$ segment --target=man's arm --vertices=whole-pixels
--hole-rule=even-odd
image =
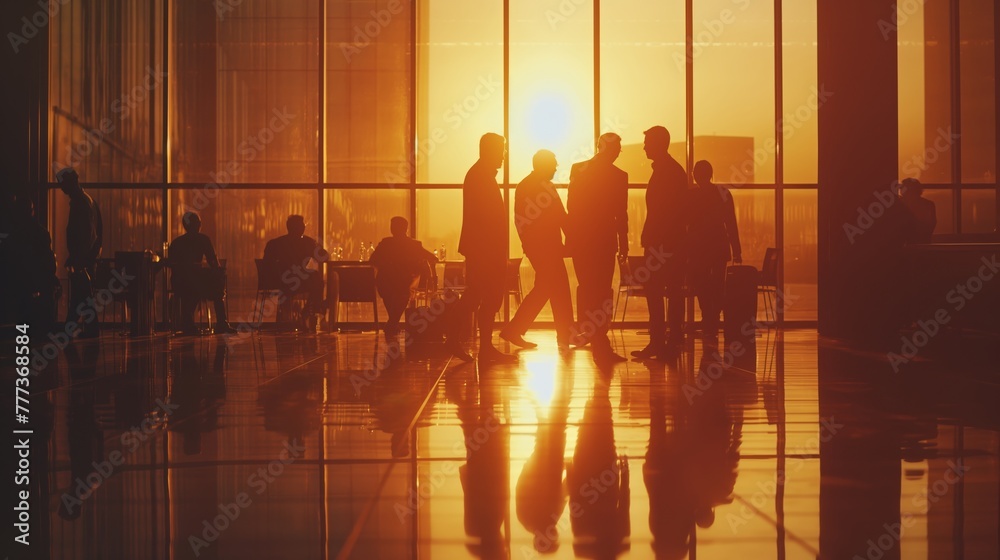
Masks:
[[[628,184],[627,173],[622,172],[615,186],[615,196],[616,198],[614,202],[615,222],[618,235],[619,255],[623,258],[627,257],[629,252],[628,227]]]
[[[265,245],[264,253],[262,259],[268,262],[273,262],[278,259],[276,259],[274,245],[274,239],[268,241]]]
[[[741,243],[739,237],[738,225],[736,220],[734,199],[731,192],[725,191],[726,196],[725,201],[725,217],[726,231],[733,255],[734,262],[738,264],[742,263]]]
[[[204,244],[203,251],[206,261],[211,268],[219,268],[219,262],[211,239],[206,235],[203,236]]]

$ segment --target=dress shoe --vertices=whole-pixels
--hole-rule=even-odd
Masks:
[[[632,351],[631,355],[636,358],[643,359],[648,359],[658,357],[663,357],[666,351],[666,346],[663,344],[655,344],[651,343],[641,350]]]
[[[602,366],[606,366],[624,362],[628,360],[626,358],[613,352],[607,353],[594,354],[594,360],[597,365]]]
[[[496,363],[514,363],[518,362],[518,358],[516,355],[508,354],[501,352],[492,346],[484,346],[480,351],[478,357],[481,362]]]
[[[537,348],[537,344],[524,339],[522,335],[503,331],[499,333],[500,338],[507,341],[512,344],[521,348],[532,349]]]
[[[465,362],[471,362],[474,360],[473,356],[466,351],[461,345],[457,343],[453,343],[449,342],[447,345],[449,353],[454,357]]]
[[[221,323],[214,328],[214,334],[235,334],[239,331],[229,323],[225,322]]]

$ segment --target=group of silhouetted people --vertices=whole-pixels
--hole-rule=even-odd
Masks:
[[[621,138],[614,132],[600,136],[595,157],[572,166],[566,206],[552,182],[558,163],[552,151],[540,150],[533,158],[533,171],[515,187],[514,221],[524,252],[537,273],[535,284],[507,326],[500,331],[500,337],[519,347],[536,347],[523,337],[546,302],[551,301],[559,351],[590,344],[596,363],[612,363],[625,359],[613,351],[608,333],[613,314],[615,263],[628,267],[628,174],[614,165],[621,151]],[[653,170],[646,193],[647,216],[640,240],[646,256],[640,273],[647,296],[650,313],[650,344],[633,354],[640,358],[666,357],[683,343],[683,290],[686,283],[697,296],[704,318],[704,341],[716,347],[727,261],[741,262],[741,251],[732,196],[727,189],[712,183],[712,167],[707,161],[698,162],[694,171],[696,186],[689,188],[685,170],[668,152],[671,137],[665,127],[657,126],[645,132],[645,149]],[[491,340],[495,316],[502,304],[505,291],[507,252],[507,213],[496,175],[504,160],[506,147],[504,137],[489,132],[480,139],[480,158],[470,169],[463,185],[463,222],[459,250],[466,258],[468,287],[461,301],[466,311],[477,313],[480,340],[479,359],[490,361],[511,361],[516,358],[498,351]],[[565,257],[572,258],[578,280],[577,315],[574,319]],[[449,341],[453,354],[463,359],[472,359],[457,339]]]
[[[525,254],[535,270],[535,283],[499,337],[523,349],[537,346],[523,338],[546,303],[550,301],[559,351],[589,345],[598,364],[625,360],[613,351],[608,332],[613,315],[615,265],[641,283],[649,310],[649,344],[631,354],[640,359],[676,356],[684,342],[685,296],[697,296],[702,315],[702,340],[707,349],[717,348],[728,262],[743,262],[733,196],[727,188],[714,184],[712,164],[699,160],[692,171],[693,185],[682,165],[669,154],[670,133],[657,125],[645,131],[644,150],[653,170],[645,192],[646,216],[640,239],[643,257],[629,259],[628,175],[614,164],[621,151],[621,137],[611,132],[600,136],[594,158],[573,165],[565,205],[552,182],[558,165],[555,154],[543,149],[533,156],[533,170],[515,187],[513,221]],[[480,139],[480,158],[470,167],[463,184],[462,224],[459,251],[465,258],[465,287],[447,322],[449,352],[470,361],[461,317],[476,316],[481,361],[515,361],[516,357],[502,352],[493,345],[494,324],[507,290],[508,214],[496,176],[506,157],[506,139],[488,132]],[[53,322],[60,289],[49,233],[38,224],[29,198],[9,196],[2,213],[10,236],[0,241],[0,258],[21,265],[16,273],[9,266],[2,276],[0,290],[18,315]],[[67,320],[79,327],[73,336],[92,337],[99,333],[94,298],[95,269],[103,247],[103,221],[100,208],[82,186],[73,168],[56,173],[60,187],[70,200],[66,230],[69,289]],[[195,333],[194,312],[198,301],[212,301],[218,318],[217,333],[233,333],[225,307],[225,272],[196,212],[186,212],[181,219],[185,233],[173,240],[168,249],[181,332]],[[419,279],[431,279],[437,257],[408,235],[408,221],[396,216],[390,223],[391,236],[382,240],[369,259],[377,271],[376,286],[389,314],[385,335],[393,340]],[[292,295],[305,294],[304,318],[317,321],[326,308],[322,271],[308,267],[311,262],[321,263],[330,257],[318,242],[307,235],[304,217],[294,214],[286,219],[287,234],[267,242],[262,261],[288,293],[280,300],[284,307]],[[929,243],[936,224],[934,203],[922,197],[923,188],[916,179],[903,180],[897,196],[908,217],[900,232],[908,243]],[[565,258],[572,258],[578,281],[575,318]]]

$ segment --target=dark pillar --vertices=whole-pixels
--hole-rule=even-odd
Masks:
[[[888,212],[882,215],[873,205],[885,206],[875,193],[885,196],[897,176],[898,143],[896,34],[893,25],[895,10],[894,0],[821,0],[818,4],[818,84],[823,91],[830,92],[819,112],[819,232],[819,325],[821,334],[861,341],[886,336],[893,331],[894,302],[900,289],[892,280],[898,251],[896,235],[898,227]],[[859,218],[859,209],[873,209],[871,221]]]
[[[6,137],[0,155],[0,189],[29,193],[33,196],[40,217],[44,220],[44,201],[40,200],[42,193],[39,186],[47,180],[48,112],[47,108],[48,84],[48,14],[37,2],[26,0],[14,0],[0,3],[0,17],[5,40],[0,51],[5,84],[0,102],[0,128]]]

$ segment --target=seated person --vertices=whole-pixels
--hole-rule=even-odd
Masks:
[[[287,287],[285,301],[290,301],[294,295],[301,293],[308,294],[304,316],[305,321],[323,311],[323,282],[322,271],[308,268],[310,259],[318,263],[328,260],[329,256],[316,240],[304,235],[306,227],[304,219],[301,215],[290,215],[286,221],[287,234],[268,241],[265,247],[263,259],[276,279]],[[279,308],[279,314],[284,315],[283,310]]]
[[[919,180],[912,178],[902,180],[900,191],[900,200],[907,211],[909,220],[906,235],[908,243],[921,244],[928,244],[932,242],[932,236],[936,226],[936,207],[933,201],[923,198],[923,187]]]
[[[186,233],[173,240],[167,249],[172,272],[171,282],[174,293],[180,298],[180,315],[181,331],[186,334],[193,334],[197,333],[194,323],[194,313],[197,303],[202,300],[211,300],[214,304],[218,322],[215,333],[235,333],[236,329],[229,324],[225,303],[225,273],[220,267],[211,239],[207,235],[200,233],[201,223],[200,218],[195,212],[186,212],[182,219]],[[207,262],[208,268],[203,267],[203,260]]]
[[[430,274],[437,259],[435,255],[422,247],[421,243],[407,235],[408,223],[404,217],[392,217],[390,224],[391,237],[384,238],[375,249],[369,260],[376,269],[376,287],[385,305],[388,315],[385,331],[386,339],[391,341],[398,335],[400,319],[409,302],[422,274]]]

